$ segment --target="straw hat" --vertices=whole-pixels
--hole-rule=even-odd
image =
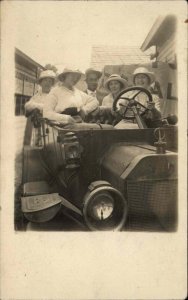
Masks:
[[[85,74],[86,78],[89,74],[93,73],[96,74],[99,79],[102,75],[102,72],[99,71],[92,68],[87,69],[85,72]]]
[[[136,69],[135,70],[133,74],[133,84],[135,80],[135,76],[139,74],[143,74],[148,76],[150,80],[150,85],[153,81],[154,83],[155,78],[154,73],[149,71],[147,68],[143,67],[140,67]]]
[[[116,74],[112,74],[106,81],[104,87],[109,91],[110,91],[109,88],[109,83],[112,81],[117,81],[121,83],[124,89],[125,88],[126,88],[128,84],[127,80],[123,79],[120,75]]]
[[[63,71],[64,72],[62,72],[58,75],[58,79],[61,81],[63,81],[66,75],[72,73],[72,74],[76,74],[78,76],[78,80],[76,81],[79,81],[82,75],[82,73],[78,70],[74,70],[65,68]]]
[[[42,71],[39,76],[38,83],[40,83],[42,79],[46,78],[50,78],[54,80],[55,80],[56,74],[51,70],[44,70],[46,71]]]

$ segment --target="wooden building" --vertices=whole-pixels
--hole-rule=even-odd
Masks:
[[[172,15],[165,16],[160,16],[153,25],[142,45],[141,48],[142,51],[146,51],[152,47],[155,49],[153,53],[150,58],[154,69],[156,69],[156,74],[158,71],[159,75],[157,79],[159,83],[162,96],[162,112],[165,117],[168,113],[177,114],[177,77],[177,68],[176,45],[176,29],[177,21],[176,16]]]
[[[36,62],[28,56],[18,49],[16,47],[15,52],[15,105],[15,115],[18,116],[24,115],[24,106],[25,104],[36,91],[37,87],[36,83],[39,71],[44,69],[44,67],[40,65],[40,64]]]

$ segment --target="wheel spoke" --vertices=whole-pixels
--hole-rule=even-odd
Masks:
[[[135,97],[139,95],[142,91],[140,90],[141,91],[137,91],[139,92],[134,95],[133,96],[131,99],[131,100],[135,100]]]
[[[118,99],[122,99],[130,101],[132,99],[130,98],[125,97],[121,97]]]
[[[128,109],[128,106],[127,106],[123,114],[124,118]]]
[[[135,100],[137,102],[135,103],[141,106],[146,109],[148,108],[139,102]]]
[[[126,107],[128,106],[121,103],[119,103],[119,106]]]

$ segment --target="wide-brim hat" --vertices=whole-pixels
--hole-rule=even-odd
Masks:
[[[58,79],[61,81],[62,81],[64,80],[66,75],[72,73],[72,74],[76,74],[78,76],[78,80],[77,80],[78,82],[83,74],[81,74],[83,73],[78,70],[66,69],[65,70],[64,68],[63,72],[62,72],[58,75]]]
[[[93,73],[96,74],[99,79],[102,75],[102,72],[99,71],[92,68],[88,68],[85,72],[85,76],[87,77],[88,75]]]
[[[140,67],[136,69],[135,70],[133,74],[133,84],[135,80],[135,76],[139,74],[143,74],[148,76],[150,80],[150,84],[155,81],[155,77],[154,73],[149,71],[147,68],[144,67]]]
[[[51,70],[44,70],[46,71],[42,71],[39,76],[38,81],[38,83],[40,83],[42,79],[46,78],[50,78],[54,80],[55,82],[56,74]]]
[[[109,87],[109,83],[112,81],[117,81],[121,83],[122,85],[122,89],[127,87],[128,83],[127,80],[126,80],[119,75],[117,74],[112,74],[106,81],[104,85],[105,89],[108,89],[106,90],[110,91]]]

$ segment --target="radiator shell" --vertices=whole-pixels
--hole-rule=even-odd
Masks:
[[[147,220],[157,219],[161,226],[167,230],[174,231],[177,227],[177,202],[178,194],[177,167],[177,153],[168,151],[164,154],[157,154],[154,147],[145,145],[133,146],[122,142],[121,145],[117,144],[112,146],[103,158],[101,173],[102,178],[110,182],[115,188],[119,189],[127,200],[128,204],[129,225],[134,226],[134,222],[138,219]]]

